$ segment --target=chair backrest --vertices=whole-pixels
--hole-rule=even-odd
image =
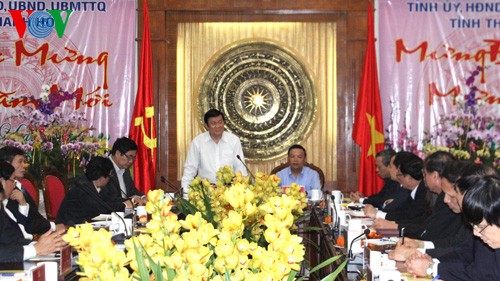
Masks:
[[[23,178],[19,179],[18,179],[21,184],[31,197],[35,203],[35,204],[38,209],[39,201],[39,190],[37,182],[35,180],[30,174],[26,173]]]
[[[310,163],[307,163],[307,161],[304,165],[318,172],[320,178],[321,188],[323,190],[325,183],[325,176],[323,171],[318,167]],[[274,168],[271,172],[271,174],[276,174],[280,171],[288,167],[290,163],[286,162],[285,162]]]
[[[47,168],[43,170],[42,174],[43,178],[42,182],[44,187],[45,205],[48,220],[55,220],[57,216],[57,213],[67,191],[67,188],[64,180],[60,173],[52,169]]]

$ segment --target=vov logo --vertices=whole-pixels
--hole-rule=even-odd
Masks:
[[[63,21],[62,14],[63,10],[49,10],[45,11],[23,10],[9,10],[18,34],[19,38],[23,38],[27,29],[31,35],[37,38],[44,38],[50,35],[54,29],[55,29],[59,38],[62,38],[73,10],[64,10],[66,17]],[[27,13],[26,18],[23,17],[23,12]]]

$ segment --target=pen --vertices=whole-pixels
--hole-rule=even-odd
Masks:
[[[404,245],[404,233],[405,227],[401,228],[401,233],[402,241],[402,245]]]
[[[431,280],[434,281],[435,281],[439,279],[440,277],[440,275],[438,274]]]

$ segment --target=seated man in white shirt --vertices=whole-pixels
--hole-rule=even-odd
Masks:
[[[114,142],[109,159],[110,158],[113,164],[114,168],[112,171],[112,176],[109,184],[123,200],[130,200],[135,205],[145,205],[147,202],[147,198],[135,185],[131,175],[130,168],[134,163],[138,148],[136,143],[131,138],[123,137],[118,139]]]
[[[40,255],[45,255],[59,250],[67,244],[62,240],[62,234],[66,230],[62,229],[55,232],[49,231],[42,235],[37,242],[33,242],[29,239],[26,239],[26,233],[22,225],[17,222],[14,216],[6,207],[8,199],[16,188],[13,174],[14,168],[8,162],[0,161],[0,200],[2,203],[0,206],[0,262],[19,262]]]
[[[318,172],[306,166],[304,166],[307,161],[306,158],[306,152],[305,148],[300,145],[296,144],[290,147],[288,151],[288,160],[289,166],[286,168],[278,172],[277,175],[281,180],[280,185],[282,187],[287,187],[294,183],[304,187],[305,191],[308,195],[309,200],[311,198],[310,191],[314,189],[321,189],[321,185],[320,178]]]
[[[236,174],[239,170],[244,177],[248,174],[244,162],[244,157],[240,139],[231,133],[224,130],[225,121],[223,113],[215,109],[210,109],[205,113],[204,118],[205,128],[207,131],[194,138],[191,144],[184,166],[183,176],[181,181],[184,197],[186,198],[191,181],[197,176],[201,178],[205,178],[214,184],[216,181],[216,173],[222,166],[231,166]]]

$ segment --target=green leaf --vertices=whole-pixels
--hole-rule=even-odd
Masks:
[[[320,281],[332,281],[336,279],[336,278],[344,268],[346,266],[347,262],[347,260],[345,260],[335,271],[328,275]]]
[[[331,264],[342,257],[344,256],[342,255],[338,255],[333,257],[332,257],[315,266],[316,267],[312,268],[310,272],[313,273],[317,271],[322,268]]]
[[[166,269],[167,275],[168,280],[173,280],[176,276],[176,271],[173,269],[167,267]]]
[[[138,248],[135,242],[135,239],[133,239],[134,248],[136,261],[138,265],[140,280],[150,280],[149,277],[149,272],[145,264],[142,254],[143,249],[142,246]]]
[[[289,275],[287,279],[287,281],[293,281],[297,273],[295,270],[292,270]]]
[[[151,255],[147,255],[150,265],[152,272],[155,277],[155,281],[163,281],[162,270],[160,263],[155,263],[151,257],[149,256]]]

